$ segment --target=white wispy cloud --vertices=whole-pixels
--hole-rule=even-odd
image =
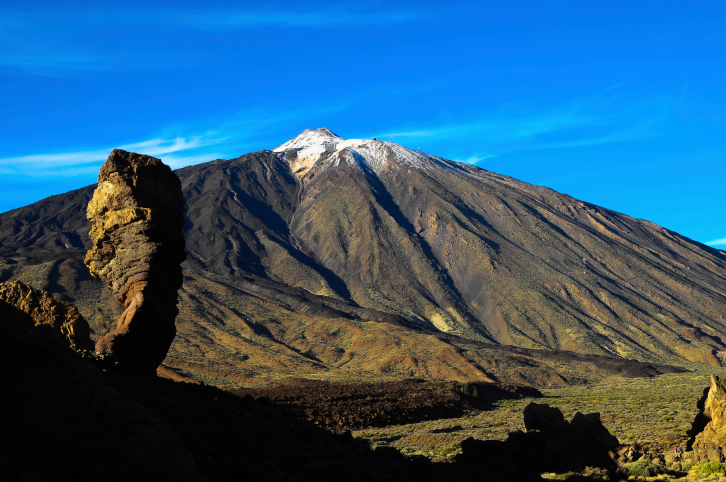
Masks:
[[[89,150],[72,152],[30,155],[14,157],[0,158],[0,165],[7,171],[14,171],[17,173],[25,173],[32,174],[35,169],[61,168],[71,166],[75,166],[97,162],[107,156],[111,149],[104,149],[102,150]]]
[[[206,153],[202,154],[181,156],[171,155],[160,156],[162,160],[173,169],[176,169],[188,166],[202,163],[212,161],[212,160],[226,158],[226,154],[219,152],[214,152],[210,153]]]
[[[487,154],[480,156],[475,154],[468,158],[464,159],[451,159],[455,161],[468,164],[475,164],[483,160],[493,158],[498,156],[491,154]]]
[[[172,20],[190,27],[215,29],[224,28],[240,28],[264,26],[301,27],[308,28],[327,28],[331,27],[344,28],[363,25],[374,26],[384,26],[420,20],[427,18],[420,12],[378,12],[368,13],[337,9],[329,9],[317,11],[280,11],[222,10],[210,12],[179,12],[168,17]]]
[[[409,143],[429,141],[472,142],[496,155],[519,150],[569,148],[599,145],[630,141],[653,135],[657,130],[658,123],[667,116],[673,102],[666,98],[627,98],[617,91],[623,87],[620,83],[586,98],[576,99],[564,104],[534,111],[526,106],[506,106],[498,110],[484,113],[477,119],[461,122],[449,122],[425,125],[415,125],[379,133],[375,137],[384,138],[393,137],[394,141]]]
[[[706,243],[705,244],[713,246],[726,246],[726,238],[722,238],[716,240],[710,241]]]
[[[227,8],[209,5],[204,8],[141,6],[108,6],[101,4],[81,7],[62,3],[41,9],[23,7],[7,9],[0,14],[0,69],[31,75],[58,77],[71,77],[89,75],[94,72],[141,71],[186,68],[193,67],[204,61],[205,56],[189,49],[171,49],[150,35],[145,48],[131,50],[123,35],[108,35],[108,32],[122,32],[135,31],[140,28],[152,28],[156,31],[168,31],[172,36],[180,29],[208,35],[224,31],[258,28],[275,29],[303,28],[308,29],[347,29],[359,27],[382,27],[434,18],[420,9],[396,10],[358,8],[356,5],[300,8],[280,7],[273,9]],[[91,33],[100,39],[96,42],[88,42]]]
[[[84,55],[65,53],[59,53],[55,54],[28,54],[24,55],[18,54],[0,54],[0,65],[22,67],[41,67],[67,69],[78,69],[85,70],[94,68],[101,57],[93,55]]]
[[[354,102],[348,99],[340,103],[331,101],[323,105],[301,106],[296,109],[282,110],[257,109],[242,112],[207,129],[186,125],[170,126],[160,132],[204,132],[196,135],[160,135],[147,140],[101,148],[77,149],[64,152],[35,154],[0,158],[0,175],[20,175],[40,177],[52,176],[65,177],[96,173],[114,147],[158,157],[174,169],[222,158],[229,158],[260,149],[271,149],[299,133],[290,131],[290,126],[304,124],[300,129],[318,124],[319,120],[343,110]]]
[[[74,176],[96,172],[114,147],[108,147],[103,149],[95,149],[61,153],[40,154],[12,157],[0,158],[0,174],[11,175],[21,174],[31,176]],[[137,152],[161,158],[165,162],[175,168],[215,159],[224,156],[219,152],[183,153],[222,143],[226,138],[219,138],[209,134],[187,137],[178,137],[170,139],[156,138],[140,142],[116,146],[124,150]]]
[[[212,145],[218,144],[226,140],[226,137],[218,138],[213,137],[214,133],[206,133],[208,134],[189,137],[187,138],[179,137],[172,139],[167,139],[157,138],[141,142],[131,144],[123,145],[119,148],[126,150],[140,150],[149,155],[156,156],[195,149]]]

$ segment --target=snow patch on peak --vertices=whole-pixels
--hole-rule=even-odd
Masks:
[[[343,151],[349,151],[354,156],[346,160],[351,166],[363,169],[370,169],[380,175],[392,163],[408,169],[415,169],[425,171],[442,169],[459,170],[451,166],[449,161],[417,151],[412,150],[391,142],[372,139],[345,139],[324,128],[313,130],[307,129],[296,137],[277,147],[273,151],[283,154],[285,159],[289,164],[294,174],[301,180],[317,162],[327,159],[329,165],[334,167],[339,165]],[[468,172],[463,171],[458,173],[471,176]]]
[[[325,147],[325,143],[335,143],[346,140],[338,136],[326,128],[320,128],[315,130],[307,129],[297,136],[274,149],[273,152],[284,152],[285,150],[292,149],[300,150],[300,149]],[[323,150],[319,152],[324,152],[324,148]]]

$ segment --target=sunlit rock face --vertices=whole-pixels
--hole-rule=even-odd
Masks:
[[[21,282],[14,282],[0,283],[0,303],[4,303],[6,309],[11,311],[15,310],[29,316],[35,327],[47,326],[63,336],[71,348],[78,350],[89,350],[93,348],[90,336],[89,324],[72,304],[54,299],[48,292],[30,287]]]
[[[87,210],[87,217],[93,227],[89,234],[93,245],[86,255],[85,262],[92,275],[104,281],[118,302],[125,308],[115,330],[102,337],[96,344],[96,351],[111,356],[121,362],[146,370],[154,370],[164,359],[176,333],[175,320],[177,313],[177,290],[181,287],[183,279],[180,263],[186,259],[183,231],[184,219],[183,195],[179,178],[160,159],[115,149],[100,170],[98,184]]]
[[[701,411],[694,422],[694,429],[698,425],[705,426],[702,431],[695,436],[692,447],[696,460],[703,461],[722,462],[726,461],[726,379],[715,375],[711,375],[711,386],[699,404]]]

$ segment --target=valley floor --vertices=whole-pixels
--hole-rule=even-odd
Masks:
[[[710,373],[725,374],[726,370],[702,367],[690,373],[678,374],[667,374],[652,378],[634,378],[610,377],[596,384],[541,390],[546,398],[529,398],[502,400],[495,403],[492,410],[470,412],[458,418],[441,419],[410,424],[365,428],[353,431],[354,436],[369,439],[373,445],[387,445],[395,447],[405,454],[422,454],[437,462],[451,460],[458,451],[458,446],[465,438],[504,440],[509,432],[517,429],[524,430],[522,415],[524,407],[531,402],[544,403],[561,409],[568,421],[578,411],[584,413],[599,412],[604,426],[624,444],[639,443],[672,451],[674,445],[684,452],[687,438],[686,434],[697,412],[696,404],[705,388],[710,386]]]

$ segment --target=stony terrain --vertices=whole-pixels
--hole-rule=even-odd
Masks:
[[[480,480],[480,467],[434,466],[424,457],[405,458],[398,451],[385,448],[371,450],[366,442],[354,439],[349,433],[334,434],[305,421],[296,419],[268,403],[254,402],[251,397],[239,397],[213,387],[171,381],[74,351],[60,332],[48,324],[36,326],[30,314],[4,301],[0,301],[0,373],[8,396],[0,397],[0,408],[6,417],[0,442],[0,479],[5,480],[212,481],[243,480],[308,480],[313,481],[356,480]],[[493,477],[511,481],[511,475],[495,467],[486,470]],[[519,480],[539,480],[525,473],[514,475]]]
[[[392,446],[405,453],[425,455],[435,460],[451,459],[459,451],[461,442],[470,437],[489,440],[504,440],[511,431],[524,430],[523,410],[531,402],[546,403],[561,410],[567,420],[571,420],[575,413],[600,413],[603,425],[624,444],[639,444],[652,459],[670,453],[675,445],[682,452],[686,450],[692,423],[699,412],[698,401],[709,382],[711,370],[677,374],[667,374],[652,378],[624,378],[616,375],[593,384],[546,389],[542,389],[543,398],[503,398],[482,409],[476,409],[454,418],[442,419],[377,427],[362,428],[353,431],[354,436],[369,439],[373,444]],[[723,368],[718,373],[726,374]]]
[[[726,462],[726,455],[724,451],[726,444],[726,379],[714,374],[711,378],[711,384],[704,394],[698,405],[700,411],[695,420],[692,432],[693,439],[690,444],[697,461],[706,462],[716,462],[721,463]]]
[[[373,441],[373,452],[366,437],[330,433],[294,416],[296,411],[281,410],[271,399],[236,396],[213,387],[171,381],[123,369],[114,364],[73,351],[55,323],[36,325],[29,314],[5,301],[0,301],[0,373],[10,396],[0,399],[0,408],[8,417],[1,442],[0,476],[5,480],[91,480],[100,476],[105,480],[228,480],[243,473],[247,480],[340,480],[341,476],[351,480],[481,480],[482,474],[493,480],[538,480],[516,440],[497,447],[498,458],[486,462],[474,456],[480,448],[467,449],[469,436],[441,451],[437,460],[454,460],[459,453],[468,454],[468,461],[434,464],[410,451],[395,449],[380,439]],[[650,434],[657,430],[649,413],[671,403],[669,389],[689,375],[684,374],[645,379],[621,379],[621,387],[638,384],[631,396],[639,394]],[[459,435],[480,416],[499,412],[495,410],[467,412],[453,427],[444,420],[418,423],[428,427],[428,437]],[[573,393],[579,410],[606,406],[617,411],[613,398],[603,400],[601,396],[629,395],[612,384],[601,387],[581,388],[582,393],[601,393],[591,399],[601,406],[582,404],[587,400]],[[501,399],[496,391],[490,404],[529,404],[526,398]],[[611,469],[577,468],[579,472],[611,475],[614,465],[604,462]],[[574,388],[568,387],[549,394],[549,400],[557,400]],[[540,468],[548,472],[563,466],[544,459]],[[657,449],[637,449],[657,462]],[[476,386],[470,385],[459,393],[472,398]],[[504,438],[511,439],[518,422],[510,426]],[[303,381],[303,400],[311,392]],[[570,420],[574,406],[563,412]],[[601,417],[607,428],[609,416]],[[522,406],[515,414],[523,418]],[[290,385],[287,395],[295,394]],[[412,382],[419,387],[427,382]],[[631,413],[622,418],[633,419]]]
[[[541,397],[541,392],[530,387],[510,386],[491,383],[472,383],[468,384],[437,382],[414,379],[391,382],[357,383],[334,383],[301,379],[290,379],[285,384],[264,388],[243,388],[230,390],[237,395],[251,397],[258,400],[265,400],[274,405],[282,408],[300,418],[307,419],[320,426],[335,429],[343,428],[347,429],[373,426],[378,427],[446,418],[457,417],[476,409],[490,408],[494,402],[504,399],[517,399],[525,397]]]

